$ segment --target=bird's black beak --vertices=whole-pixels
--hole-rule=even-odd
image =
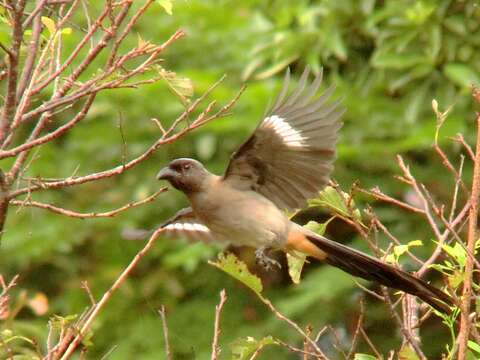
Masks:
[[[176,173],[171,169],[167,166],[168,167],[165,167],[158,172],[157,177],[156,175],[157,180],[171,180],[174,176],[175,178]]]

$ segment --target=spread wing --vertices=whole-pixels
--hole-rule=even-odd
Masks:
[[[214,240],[210,229],[199,220],[195,216],[192,209],[189,207],[183,209],[178,212],[170,219],[161,226],[164,230],[164,234],[167,236],[178,237],[183,237],[192,240],[200,240],[206,242],[210,242]]]
[[[335,157],[335,148],[341,123],[339,119],[344,112],[338,101],[332,102],[327,101],[334,90],[332,85],[319,96],[315,98],[322,81],[322,73],[308,85],[309,69],[307,68],[303,73],[296,89],[287,97],[290,73],[287,71],[282,89],[277,98],[274,105],[249,139],[233,154],[224,177],[233,186],[240,189],[253,189],[271,200],[280,208],[293,209],[303,207],[307,199],[311,198],[327,184]]]

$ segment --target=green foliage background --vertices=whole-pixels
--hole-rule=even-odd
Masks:
[[[470,83],[479,83],[480,65],[479,9],[475,1],[344,0],[288,1],[179,0],[173,3],[173,16],[168,16],[160,5],[153,6],[135,29],[145,40],[160,43],[178,28],[185,30],[188,36],[167,49],[164,67],[192,79],[198,96],[225,72],[229,78],[210,98],[227,102],[247,79],[248,87],[230,118],[213,122],[175,143],[164,147],[145,163],[115,179],[37,195],[37,199],[80,211],[100,211],[142,198],[162,186],[154,178],[159,168],[175,157],[193,157],[205,162],[210,170],[221,174],[231,153],[253,129],[278,88],[286,65],[298,75],[307,64],[317,73],[323,65],[327,84],[337,83],[336,96],[342,96],[347,107],[334,177],[346,190],[356,179],[366,188],[378,185],[386,192],[401,197],[408,196],[403,185],[393,179],[396,169],[395,154],[405,155],[415,175],[432,189],[439,200],[448,199],[452,182],[431,149],[436,128],[430,100],[437,99],[441,109],[455,105],[438,138],[457,165],[461,148],[447,139],[461,131],[469,142],[473,136],[473,111],[469,91]],[[230,358],[228,347],[238,337],[275,335],[294,343],[298,336],[274,318],[248,290],[207,263],[218,251],[203,244],[188,244],[181,240],[161,240],[96,320],[89,357],[96,359],[116,345],[110,359],[159,359],[164,347],[158,308],[166,304],[172,344],[177,359],[209,358],[213,327],[214,307],[224,287],[229,297],[223,313],[221,343],[224,358]],[[51,305],[48,314],[38,318],[25,308],[11,326],[45,344],[47,318],[54,314],[80,314],[90,303],[80,284],[86,279],[96,297],[101,296],[143,243],[125,241],[120,234],[124,228],[153,228],[187,203],[177,191],[169,191],[152,204],[131,210],[113,219],[76,220],[33,209],[11,210],[0,250],[1,271],[7,278],[21,273],[17,294],[23,288],[32,296],[37,290],[46,294]],[[127,141],[127,155],[133,158],[160,136],[152,117],[169,124],[182,110],[182,105],[162,82],[135,90],[108,91],[99,97],[85,122],[60,140],[41,148],[27,176],[66,177],[73,173],[86,174],[118,165],[122,152],[118,121],[121,116]],[[310,324],[317,330],[329,323],[337,330],[340,342],[348,347],[359,310],[358,298],[362,292],[349,276],[337,270],[312,263],[299,286],[292,285],[284,271],[263,275],[266,295],[283,311],[303,325]],[[389,229],[404,242],[421,238],[426,246],[414,251],[420,256],[428,256],[433,236],[420,218],[379,204],[372,204]],[[367,296],[366,331],[383,352],[400,346],[400,337],[386,307]],[[422,335],[428,357],[439,358],[448,334],[439,321],[429,321]],[[334,239],[365,250],[365,244],[343,225],[326,230]],[[271,348],[261,358],[289,358],[290,354]],[[325,336],[322,346],[335,355],[331,336]],[[71,47],[82,33],[76,28],[66,40]],[[244,260],[254,269],[251,252],[241,251]],[[367,344],[361,343],[361,350],[368,352]],[[414,269],[414,264],[405,263],[406,269]],[[359,198],[359,205],[372,200]],[[91,1],[92,10],[101,5]]]

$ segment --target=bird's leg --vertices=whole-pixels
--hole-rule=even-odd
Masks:
[[[275,259],[271,258],[267,255],[268,247],[264,246],[263,246],[255,250],[256,262],[267,270],[271,270],[274,266],[281,268],[281,264],[277,261]]]

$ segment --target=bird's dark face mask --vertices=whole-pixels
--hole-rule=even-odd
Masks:
[[[177,159],[173,161],[166,167],[160,170],[156,177],[159,180],[166,180],[175,188],[187,194],[201,190],[204,178],[209,174],[200,162],[192,159],[183,158],[181,159]]]

